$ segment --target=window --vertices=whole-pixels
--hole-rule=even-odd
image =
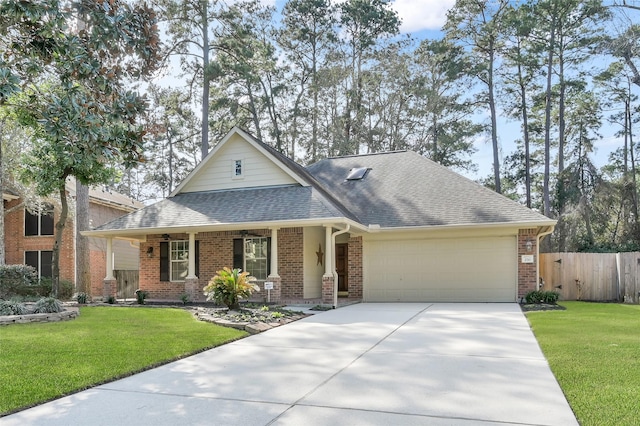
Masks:
[[[270,272],[270,238],[264,237],[252,237],[250,238],[238,239],[234,240],[234,268],[240,268],[244,271],[248,272],[257,279],[262,280],[266,280]]]
[[[188,241],[171,241],[170,250],[170,271],[171,281],[184,281],[188,274],[188,263],[189,245]]]
[[[25,251],[25,264],[34,267],[38,273],[38,277],[52,277],[52,251]]]
[[[244,174],[243,165],[243,161],[242,159],[238,159],[233,161],[232,166],[232,178],[235,179],[240,179],[244,177],[243,172]]]
[[[371,168],[364,167],[360,167],[358,168],[354,168],[350,169],[349,173],[346,179],[347,180],[360,180],[364,178],[367,173],[370,169]]]
[[[25,223],[25,236],[35,236],[54,235],[54,220],[52,212],[52,206],[48,205],[32,213],[25,209],[24,211]]]
[[[188,275],[189,245],[189,241],[164,241],[160,243],[160,281],[183,282]],[[199,241],[195,240],[195,275],[199,277]]]

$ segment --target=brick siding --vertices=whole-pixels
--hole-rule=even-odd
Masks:
[[[350,237],[348,244],[348,286],[349,298],[363,298],[363,247],[361,235],[356,237]]]
[[[538,267],[537,250],[537,230],[535,229],[520,229],[518,237],[518,300],[529,292],[536,289],[536,284]],[[534,255],[534,263],[522,263],[522,255]],[[526,246],[528,241],[531,241],[532,245],[531,251],[528,251]]]

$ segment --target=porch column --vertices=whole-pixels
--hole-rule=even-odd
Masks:
[[[112,238],[107,238],[106,241],[107,245],[106,246],[106,276],[104,280],[115,280],[113,273],[113,257]]]
[[[195,235],[197,233],[191,232],[187,234],[189,239],[188,268],[188,273],[184,284],[185,288],[185,292],[189,297],[191,301],[197,301],[201,299],[201,294],[198,290],[199,286],[199,280],[196,274],[195,266],[196,262]]]
[[[186,279],[193,279],[198,278],[196,275],[195,262],[196,258],[195,247],[195,237],[196,233],[190,232],[192,233],[188,233],[189,241],[188,265],[188,274]]]
[[[332,242],[332,231],[333,229],[331,225],[325,225],[325,272],[322,277],[322,301],[326,304],[332,304],[334,299],[334,276],[333,272],[334,254],[334,248]]]
[[[278,232],[279,228],[270,228],[271,232],[270,261],[270,272],[267,280],[273,284],[273,290],[265,290],[265,297],[269,296],[269,302],[279,303],[282,296],[282,283],[278,271]]]
[[[113,253],[112,238],[107,238],[106,240],[107,244],[106,249],[106,276],[103,281],[103,299],[107,300],[111,297],[116,297],[117,293],[117,281],[113,274]]]
[[[279,228],[271,228],[271,247],[270,272],[269,277],[279,277],[278,268],[278,232]]]

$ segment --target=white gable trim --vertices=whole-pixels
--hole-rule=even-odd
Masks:
[[[296,173],[265,149],[250,135],[238,127],[234,127],[207,155],[181,183],[176,188],[168,197],[172,197],[180,193],[187,184],[192,179],[203,169],[207,167],[210,162],[214,161],[214,158],[224,145],[236,134],[243,138],[247,142],[298,183],[303,186],[309,186],[309,184]]]

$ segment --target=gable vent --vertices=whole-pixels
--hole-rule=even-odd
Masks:
[[[364,178],[369,170],[371,170],[371,168],[364,167],[360,167],[358,168],[354,168],[350,169],[348,176],[347,175],[346,180],[360,180]]]

